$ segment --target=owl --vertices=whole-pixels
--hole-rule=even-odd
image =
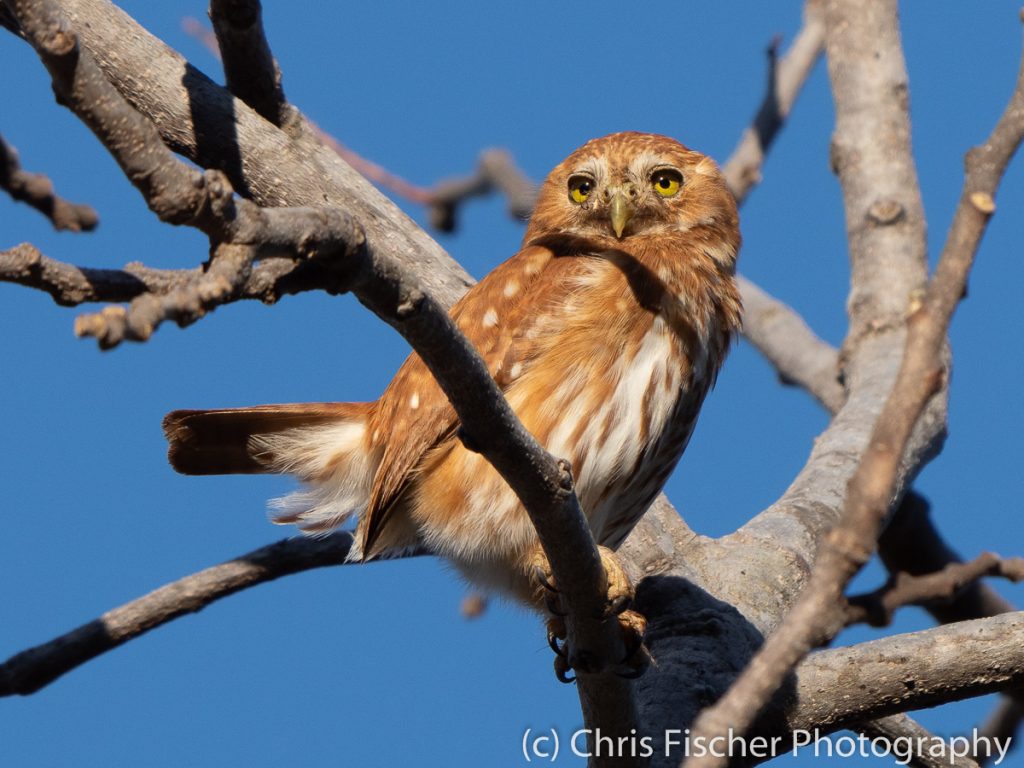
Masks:
[[[714,161],[665,136],[626,131],[592,140],[568,156],[544,181],[520,250],[473,287],[451,310],[451,318],[477,349],[521,422],[553,456],[570,461],[579,500],[609,573],[610,588],[629,593],[613,555],[665,483],[687,445],[701,406],[740,324],[741,305],[733,274],[740,241],[736,204]],[[273,521],[323,535],[356,517],[355,540],[349,559],[365,561],[423,548],[447,559],[476,586],[512,596],[543,611],[546,599],[538,584],[539,541],[521,502],[487,461],[459,441],[457,415],[416,353],[410,354],[378,401],[274,405],[218,410],[172,411],[164,421],[172,467],[185,474],[274,472],[294,475],[305,487],[272,503]],[[622,624],[638,635],[644,626],[633,617]]]

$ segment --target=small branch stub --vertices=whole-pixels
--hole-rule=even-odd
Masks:
[[[974,208],[985,215],[992,215],[996,209],[995,201],[990,194],[983,192],[976,192],[970,195],[970,201]]]

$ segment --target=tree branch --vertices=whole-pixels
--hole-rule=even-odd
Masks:
[[[345,211],[363,227],[369,256],[379,255],[402,262],[421,287],[443,303],[450,306],[472,283],[472,279],[440,246],[324,143],[311,129],[285,134],[186,63],[182,57],[152,36],[108,0],[61,0],[61,7],[74,26],[81,41],[114,86],[136,110],[150,118],[167,146],[204,168],[221,168],[239,194],[265,207],[288,206],[332,207]]]
[[[845,620],[847,625],[865,622],[877,627],[889,626],[897,608],[909,605],[925,606],[951,604],[964,589],[976,583],[985,576],[1001,577],[1014,582],[1024,581],[1024,558],[1003,559],[994,554],[987,552],[968,562],[948,564],[940,570],[928,574],[916,575],[900,572],[894,573],[888,583],[871,592],[849,598]]]
[[[263,28],[261,3],[257,0],[211,0],[209,11],[224,68],[226,81],[229,91],[274,125],[288,130],[289,123],[299,119],[296,112],[290,108],[283,90],[281,72],[272,54]]]
[[[870,738],[883,738],[896,748],[901,742],[912,746],[904,764],[912,768],[978,768],[978,763],[970,758],[952,753],[932,754],[931,750],[922,750],[919,745],[925,744],[932,745],[939,739],[933,734],[907,715],[902,713],[880,718],[854,726],[854,730]],[[900,754],[901,761],[904,755]]]
[[[457,213],[463,203],[472,197],[488,195],[495,191],[505,196],[509,215],[518,220],[527,221],[532,213],[538,192],[538,185],[532,181],[516,166],[510,153],[501,149],[490,149],[481,153],[475,173],[470,176],[441,181],[422,195],[418,201],[426,204],[431,225],[444,232],[453,232],[457,225]]]
[[[738,276],[744,308],[743,335],[776,369],[782,383],[798,386],[807,391],[830,413],[836,413],[846,400],[846,394],[839,380],[840,366],[838,351],[815,335],[799,314],[742,276]]]
[[[16,150],[0,136],[0,188],[4,189],[14,200],[26,203],[45,215],[52,223],[56,230],[65,230],[77,232],[94,230],[99,220],[95,210],[89,205],[68,202],[55,193],[52,183],[46,176],[25,171],[21,168]]]
[[[204,276],[204,268],[169,270],[151,268],[136,262],[128,264],[123,270],[83,268],[66,264],[43,255],[32,245],[24,243],[6,251],[0,251],[0,281],[9,282],[45,291],[61,306],[74,306],[90,302],[128,302],[146,293],[162,296],[192,285]],[[337,293],[343,290],[342,277],[329,259],[313,256],[302,262],[289,257],[264,257],[252,267],[245,280],[234,293],[220,298],[217,303],[225,304],[241,300],[258,300],[271,305],[286,295],[313,290]]]
[[[821,0],[810,0],[805,4],[803,26],[781,62],[778,57],[778,40],[773,40],[768,49],[768,65],[766,94],[752,123],[744,132],[729,159],[723,167],[723,173],[738,202],[742,203],[762,178],[762,169],[768,150],[783,126],[805,82],[818,59],[824,43],[825,29]]]
[[[49,71],[59,100],[92,129],[157,216],[166,223],[191,225],[209,235],[212,246],[209,264],[194,280],[158,295],[145,293],[134,298],[128,308],[113,307],[78,319],[75,333],[95,337],[103,348],[111,348],[124,340],[145,341],[166,318],[187,326],[232,296],[246,283],[258,253],[285,251],[299,257],[321,254],[336,261],[355,281],[361,280],[360,261],[352,258],[365,242],[361,228],[343,212],[331,209],[291,208],[263,209],[247,200],[235,198],[232,186],[219,171],[199,172],[178,161],[166,147],[152,123],[133,109],[107,80],[87,52],[80,49],[77,37],[66,25],[56,6],[48,0],[8,0],[7,5]]]
[[[180,579],[104,614],[98,618],[46,643],[20,652],[0,665],[0,696],[31,694],[82,664],[128,641],[181,616],[197,612],[213,602],[247,588],[291,574],[326,566],[344,565],[352,543],[352,535],[346,532],[338,532],[321,538],[293,538],[280,541]]]
[[[796,668],[796,685],[786,726],[792,729],[820,728],[824,733],[852,726],[857,722],[1001,691],[1024,683],[1024,611],[980,620],[950,624],[914,633],[896,635],[850,647],[815,652]]]
[[[879,556],[891,574],[921,575],[934,573],[962,561],[958,554],[946,543],[932,521],[929,502],[917,493],[910,493],[903,500],[896,514],[879,539]],[[985,582],[975,581],[958,591],[952,600],[928,604],[924,606],[935,619],[942,623],[965,621],[1012,612],[1017,609]],[[989,738],[1009,739],[1015,735],[1024,717],[1024,689],[1006,692],[989,717],[978,731]],[[987,755],[978,755],[979,761],[985,764]]]
[[[993,197],[1006,167],[1024,136],[1024,62],[1008,107],[985,144],[969,151],[963,192],[934,277],[911,310],[905,352],[897,379],[873,429],[871,440],[850,483],[841,522],[824,538],[810,581],[784,621],[721,700],[698,717],[693,735],[710,738],[728,732],[743,733],[799,660],[804,657],[813,644],[834,635],[840,624],[842,589],[870,557],[892,498],[904,450],[910,441],[912,431],[927,402],[942,383],[942,353],[949,321],[963,293],[980,238],[995,208]],[[869,35],[875,44],[868,48],[860,65],[868,72],[887,57],[901,59],[894,3],[884,0],[869,12],[834,2],[830,5],[830,33],[852,39]],[[699,766],[721,765],[721,759],[696,759]],[[857,77],[848,71],[844,85],[857,84]],[[874,121],[887,111],[875,104]],[[876,303],[875,293],[865,293],[865,301]],[[887,157],[888,164],[900,167],[900,162]],[[847,52],[840,52],[838,66]]]

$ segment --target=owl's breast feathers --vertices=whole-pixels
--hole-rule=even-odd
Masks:
[[[740,300],[730,271],[736,252],[723,259],[704,245],[700,231],[634,239],[630,244],[561,234],[534,237],[521,251],[472,288],[452,310],[453,319],[478,350],[522,422],[552,454],[571,462],[580,501],[598,541],[614,546],[621,542],[662,486],[685,447],[703,399],[713,382],[740,318]],[[519,503],[488,464],[458,443],[456,414],[418,356],[409,356],[373,410],[366,430],[372,453],[380,456],[366,513],[360,523],[364,556],[386,547],[392,536],[378,538],[398,509],[403,517],[426,505],[451,509],[453,527],[469,521],[485,530],[488,515],[498,528],[513,518]],[[452,538],[466,542],[466,530]]]

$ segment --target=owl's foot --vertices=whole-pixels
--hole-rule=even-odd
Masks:
[[[609,548],[599,547],[599,551],[607,577],[608,591],[606,602],[598,618],[604,620],[615,618],[620,629],[625,652],[622,659],[612,664],[585,649],[574,649],[569,646],[564,618],[566,614],[547,559],[539,546],[530,559],[537,603],[545,606],[549,615],[547,621],[548,642],[555,653],[554,665],[556,677],[567,684],[576,678],[569,676],[570,671],[593,673],[609,670],[624,678],[635,678],[643,674],[650,662],[650,656],[643,644],[643,636],[647,621],[641,614],[629,609],[633,595],[632,584],[614,553]]]

